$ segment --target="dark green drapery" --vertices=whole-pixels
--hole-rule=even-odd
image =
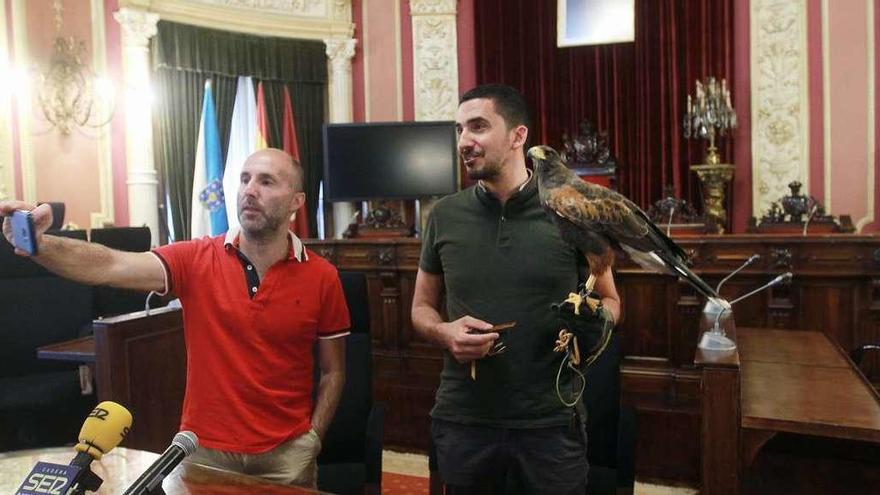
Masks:
[[[283,110],[283,89],[286,85],[291,97],[300,151],[300,157],[304,170],[310,232],[317,233],[316,213],[318,188],[323,168],[322,126],[326,119],[327,67],[324,42],[263,37],[232,33],[160,21],[157,34],[152,40],[153,75],[157,98],[154,114],[154,140],[163,193],[168,199],[170,214],[163,212],[162,223],[170,216],[167,234],[177,240],[190,238],[190,209],[194,166],[205,80],[212,80],[223,160],[225,160],[238,75],[253,76],[256,82],[263,81],[270,132],[268,138],[270,146],[280,148]]]

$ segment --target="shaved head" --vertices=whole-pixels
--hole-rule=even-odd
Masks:
[[[288,221],[292,214],[304,205],[305,197],[303,190],[303,173],[301,165],[283,150],[268,148],[254,153],[247,158],[241,170],[238,197],[238,217],[243,233],[252,239],[267,239],[286,236]]]
[[[301,164],[285,151],[277,148],[266,148],[255,152],[248,157],[246,162],[265,160],[276,164],[283,165],[282,171],[289,180],[294,191],[299,192],[304,192],[304,174]]]

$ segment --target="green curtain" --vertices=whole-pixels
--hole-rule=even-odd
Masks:
[[[190,208],[194,165],[205,80],[212,79],[223,160],[226,154],[238,75],[255,77],[254,85],[263,80],[270,131],[269,146],[281,147],[283,87],[287,86],[290,91],[305,177],[310,230],[317,233],[316,213],[318,185],[322,178],[323,162],[322,127],[326,119],[327,68],[324,42],[262,37],[232,33],[160,21],[157,35],[152,38],[153,76],[157,100],[154,109],[154,139],[162,196],[167,198],[169,212],[161,211],[161,223],[171,217],[164,238],[190,239]]]
[[[300,154],[300,160],[304,170],[304,178],[309,226],[309,231],[313,237],[317,237],[317,216],[319,184],[323,177],[323,125],[325,121],[326,109],[325,105],[326,85],[301,83],[302,84],[286,84],[274,81],[263,81],[269,127],[269,146],[282,148],[283,87],[287,86],[292,103]]]

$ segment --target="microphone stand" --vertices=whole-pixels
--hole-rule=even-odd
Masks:
[[[716,287],[716,293],[720,294],[720,292],[722,285],[736,274],[745,268],[752,264],[760,258],[760,254],[754,254],[750,257],[739,267],[726,276],[720,281]]]
[[[719,316],[720,314],[730,310],[730,303],[720,297],[720,290],[722,285],[733,276],[756,261],[761,258],[759,254],[754,254],[743,263],[743,264],[723,278],[718,284],[715,291],[719,296],[715,298],[708,298],[706,305],[705,305],[702,313],[710,317]]]
[[[802,236],[806,237],[807,235],[808,230],[808,226],[812,218],[817,211],[818,207],[818,204],[814,204],[810,211],[808,216],[804,224]]]
[[[736,349],[736,345],[731,339],[726,336],[724,331],[720,326],[720,319],[723,314],[733,310],[730,308],[726,308],[716,311],[709,307],[711,303],[708,303],[704,313],[708,316],[714,315],[714,323],[711,329],[704,332],[697,347],[704,350],[721,351],[730,351]],[[789,280],[794,276],[790,271],[776,277],[766,284],[743,295],[731,301],[730,306],[757,293]]]
[[[93,492],[97,492],[104,481],[87,466],[86,466],[78,477],[78,481],[67,491],[67,495],[85,495],[86,491]]]
[[[66,491],[67,495],[85,495],[86,491],[93,492],[97,492],[103,483],[103,479],[101,478],[91,470],[90,465],[93,459],[90,454],[83,452],[79,452],[71,462],[70,465],[79,466],[83,468],[76,477],[76,482]]]

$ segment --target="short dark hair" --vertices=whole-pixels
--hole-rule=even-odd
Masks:
[[[459,105],[467,101],[475,99],[489,99],[493,101],[495,110],[505,121],[509,129],[519,125],[523,125],[529,128],[529,113],[528,106],[520,92],[510,86],[498,84],[485,84],[476,87],[468,91],[461,96],[459,100]]]

